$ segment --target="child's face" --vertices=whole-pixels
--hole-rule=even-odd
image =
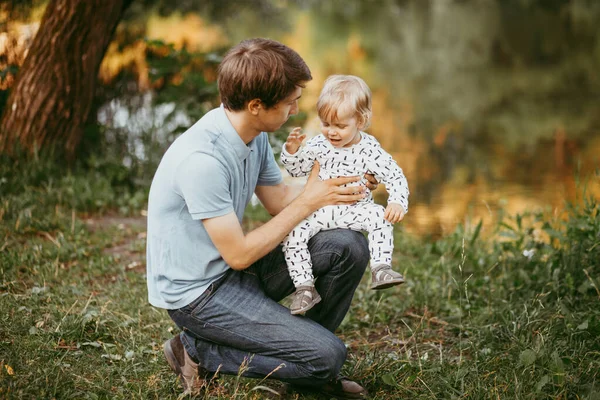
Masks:
[[[359,142],[360,140],[360,130],[362,127],[359,123],[354,110],[349,110],[342,113],[338,113],[337,118],[321,119],[321,132],[335,148],[348,147]]]

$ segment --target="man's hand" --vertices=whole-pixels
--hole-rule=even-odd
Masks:
[[[394,203],[389,203],[385,210],[384,219],[393,224],[399,222],[403,219],[405,214],[404,210],[401,205]]]
[[[319,164],[316,160],[303,191],[299,197],[304,203],[308,205],[313,212],[320,208],[329,205],[337,205],[352,204],[364,198],[365,196],[365,189],[362,185],[343,187],[345,184],[360,181],[360,176],[348,177],[341,177],[329,179],[321,181],[318,176],[320,168]]]
[[[373,174],[366,173],[364,176],[367,181],[365,185],[369,190],[373,191],[377,189],[379,183]]]
[[[299,222],[318,209],[327,205],[338,204],[351,204],[365,197],[365,186],[340,187],[347,183],[359,181],[360,176],[329,179],[322,182],[318,177],[319,165],[316,161],[307,182],[299,196],[286,207],[280,210],[284,203],[294,196],[295,189],[288,193],[284,185],[278,185],[274,188],[267,190],[263,189],[258,191],[261,200],[271,196],[278,196],[284,200],[266,200],[270,212],[277,214],[265,224],[245,234],[234,212],[218,217],[203,219],[202,222],[212,241],[223,258],[232,269],[241,270],[246,268],[273,249],[279,244]]]
[[[289,135],[285,143],[285,147],[287,152],[291,154],[295,154],[298,150],[306,136],[302,131],[300,127],[295,127]]]

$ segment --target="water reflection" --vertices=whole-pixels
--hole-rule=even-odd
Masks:
[[[257,16],[247,11],[219,25],[209,23],[199,15],[165,19],[153,18],[148,33],[150,38],[164,39],[167,31],[169,40],[205,50],[235,43],[248,36],[267,36],[281,41],[296,49],[307,61],[314,75],[301,100],[300,107],[306,114],[303,127],[310,133],[318,133],[315,105],[323,80],[332,73],[359,74],[372,88],[374,99],[374,119],[370,131],[404,168],[411,190],[411,209],[404,223],[405,230],[421,234],[437,236],[453,230],[458,223],[475,224],[482,218],[486,230],[502,215],[544,209],[558,214],[565,202],[580,199],[583,187],[577,185],[576,176],[587,183],[587,193],[600,197],[600,184],[596,171],[600,150],[600,83],[596,72],[600,69],[600,4],[582,0],[545,2],[541,1],[468,1],[382,0],[377,2],[362,1],[292,2],[280,1],[279,24],[257,21]],[[191,32],[201,32],[193,39],[187,39]],[[384,202],[386,193],[380,192],[377,197]]]

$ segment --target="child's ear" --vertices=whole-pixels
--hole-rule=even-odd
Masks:
[[[358,116],[358,126],[359,130],[363,130],[367,128],[369,124],[371,117],[371,112],[367,111],[366,112],[360,113]]]

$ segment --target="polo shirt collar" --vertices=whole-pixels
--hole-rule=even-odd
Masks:
[[[251,152],[250,147],[251,141],[247,146],[243,141],[227,117],[223,104],[221,104],[218,111],[217,116],[217,123],[223,135],[232,147],[240,160],[245,160]]]

